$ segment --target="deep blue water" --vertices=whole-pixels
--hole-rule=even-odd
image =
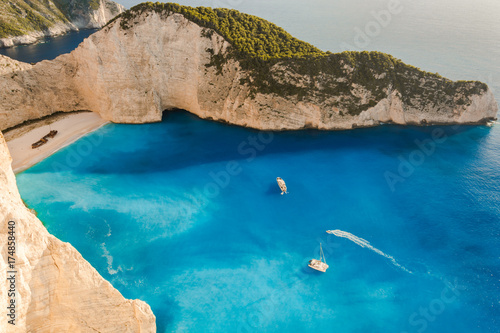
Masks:
[[[21,194],[55,236],[74,245],[97,270],[128,298],[141,298],[153,307],[160,332],[310,332],[318,330],[344,332],[499,332],[500,311],[500,127],[383,127],[340,132],[305,131],[269,134],[200,120],[184,112],[168,113],[162,123],[143,125],[107,125],[17,176]],[[326,50],[338,51],[346,48],[386,51],[412,64],[454,79],[478,79],[486,82],[500,98],[500,2],[485,0],[424,0],[417,2],[401,0],[403,10],[364,45],[355,45],[356,29],[364,29],[375,21],[372,12],[387,9],[387,0],[315,0],[306,6],[300,1],[185,0],[182,4],[232,7],[272,20],[293,34]],[[324,275],[307,269],[307,260],[318,256],[318,243],[322,242],[330,269]],[[278,175],[286,180],[290,193],[281,197],[275,179]],[[325,233],[330,229],[348,232],[347,239]]]
[[[439,127],[407,128],[390,126],[341,132],[263,133],[200,120],[184,112],[168,113],[162,123],[145,125],[108,125],[17,176],[20,190],[28,205],[35,208],[51,233],[75,246],[96,269],[128,298],[139,298],[148,302],[157,316],[159,331],[213,332],[252,331],[287,332],[310,332],[321,329],[339,332],[416,332],[425,327],[427,332],[495,332],[498,327],[499,275],[500,183],[499,132],[487,127]],[[330,269],[324,275],[306,268],[307,260],[318,256],[318,242],[323,243]],[[364,239],[386,256],[346,239],[326,234],[329,229],[342,230]],[[281,196],[275,181],[276,175],[285,178],[290,194]],[[427,155],[418,147],[416,140],[425,143]],[[420,313],[420,309],[430,308],[430,314]],[[414,165],[408,168],[403,160],[410,160]],[[440,142],[431,141],[438,133]]]
[[[49,37],[45,38],[36,44],[24,45],[8,48],[0,48],[0,54],[4,55],[23,62],[34,63],[44,60],[51,60],[64,53],[68,53],[75,49],[83,40],[98,30],[94,29],[84,30],[75,31],[64,35],[53,37]]]

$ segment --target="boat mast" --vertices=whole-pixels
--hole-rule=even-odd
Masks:
[[[320,261],[323,261],[326,265],[326,259],[324,253],[322,249],[322,246],[320,242]]]

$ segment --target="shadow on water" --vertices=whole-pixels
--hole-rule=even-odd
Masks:
[[[484,143],[492,131],[486,127],[410,127],[387,126],[338,132],[306,131],[274,133],[274,139],[257,154],[270,160],[256,161],[248,170],[220,199],[208,206],[185,204],[185,197],[168,204],[164,199],[178,184],[170,184],[175,176],[198,180],[200,169],[186,170],[174,175],[154,175],[145,179],[147,174],[233,160],[249,163],[247,155],[238,153],[238,146],[250,136],[258,136],[258,131],[202,120],[186,112],[169,112],[161,123],[140,125],[109,125],[91,135],[99,135],[103,140],[73,171],[86,177],[89,173],[102,173],[105,177],[89,177],[86,188],[98,185],[104,196],[93,197],[83,190],[75,199],[85,198],[80,209],[55,192],[47,191],[51,182],[30,182],[35,179],[43,181],[46,175],[18,175],[20,188],[38,186],[30,192],[44,204],[55,200],[47,211],[55,212],[50,231],[63,240],[71,242],[109,280],[128,298],[139,298],[148,302],[157,316],[158,332],[174,331],[191,321],[208,322],[206,313],[213,315],[218,304],[224,305],[223,315],[230,319],[233,313],[242,317],[251,309],[259,310],[259,300],[275,291],[287,293],[291,298],[312,286],[319,292],[331,289],[329,280],[333,279],[354,290],[359,288],[349,280],[368,281],[359,290],[379,290],[378,281],[403,272],[383,259],[371,260],[366,251],[344,242],[341,249],[324,247],[330,267],[327,274],[308,268],[307,261],[319,256],[313,250],[326,227],[347,230],[367,239],[397,258],[421,278],[431,269],[469,265],[465,278],[480,273],[476,258],[481,257],[483,268],[495,267],[493,261],[484,263],[495,244],[493,239],[487,243],[483,240],[496,231],[494,223],[495,214],[466,195],[461,195],[460,179],[450,184],[446,177],[432,178],[439,174],[431,165],[398,189],[398,200],[381,194],[377,199],[379,182],[364,182],[371,177],[363,177],[356,183],[359,173],[373,174],[373,167],[368,165],[384,154],[397,161],[399,154],[407,154],[417,148],[414,140],[429,140],[436,128],[442,130],[450,139],[442,143],[443,154],[438,157],[454,165],[474,160],[474,151],[492,145]],[[27,172],[51,172],[51,160],[60,160],[79,146],[77,142]],[[316,179],[315,169],[338,164],[341,172],[325,179]],[[349,296],[332,290],[321,295],[331,302],[350,300]],[[291,191],[291,195],[280,195],[275,176],[283,177]],[[224,293],[247,302],[242,306],[217,298]],[[304,293],[304,302],[296,301],[301,310],[307,310],[314,300]],[[99,202],[106,197],[127,199],[110,205]],[[356,304],[372,304],[373,298],[360,297]],[[298,163],[292,167],[298,177],[291,177],[286,169],[291,163]],[[430,303],[423,295],[410,306]],[[195,221],[179,232],[176,226],[186,221]],[[56,230],[56,216],[72,223],[60,222],[60,231]],[[408,289],[405,299],[412,299],[414,287]],[[135,190],[147,200],[136,202]],[[478,285],[485,280],[491,284],[489,276],[476,279]],[[273,175],[254,180],[255,173]],[[204,172],[224,170],[218,164],[216,169],[201,169]],[[362,279],[350,279],[354,274],[357,278],[363,269]],[[122,268],[116,276],[108,271],[115,270]],[[439,256],[439,265],[431,260]],[[469,180],[475,171],[466,174]],[[121,178],[127,172],[133,176]],[[148,220],[140,218],[146,212]],[[250,309],[245,304],[256,304]]]
[[[270,182],[266,191],[265,192],[266,195],[271,196],[278,196],[282,195],[279,193],[281,193],[279,189],[278,184],[275,182]]]
[[[466,149],[475,149],[490,132],[490,128],[483,126],[429,126],[423,127],[390,125],[342,131],[328,131],[310,130],[275,132],[271,133],[201,119],[184,110],[166,111],[161,123],[137,125],[111,124],[104,128],[104,145],[98,147],[89,158],[72,170],[74,173],[115,174],[125,174],[158,173],[182,169],[199,165],[235,161],[243,165],[252,161],[254,157],[294,153],[312,153],[316,151],[351,151],[380,152],[396,159],[399,155],[408,153],[419,148],[416,141],[432,140],[432,132],[438,128],[448,138],[465,135],[478,144],[468,145]],[[34,166],[28,171],[35,174],[38,168]],[[258,136],[270,140],[264,144]],[[447,145],[449,140],[445,140],[441,145]],[[251,141],[257,139],[257,146]],[[269,186],[269,193],[275,183]],[[113,161],[121,160],[119,165]],[[64,154],[65,150],[58,152]]]

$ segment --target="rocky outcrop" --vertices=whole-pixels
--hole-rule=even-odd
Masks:
[[[100,28],[106,24],[112,18],[124,11],[124,7],[121,5],[109,0],[75,0],[49,1],[32,0],[28,1],[24,0],[11,0],[0,3],[0,47],[8,47],[21,44],[31,44],[44,37],[60,35],[72,30]]]
[[[0,284],[0,301],[5,312],[0,323],[0,332],[156,332],[155,318],[150,308],[145,302],[138,300],[127,300],[105,280],[97,272],[69,243],[65,243],[50,235],[42,224],[24,205],[18,192],[14,175],[11,168],[11,159],[4,139],[0,132],[0,242],[2,277]],[[15,235],[15,299],[6,292],[11,288],[11,281],[6,280],[8,265],[8,252],[13,250],[8,248],[8,236]],[[6,309],[12,298],[15,300],[15,326],[7,322]],[[10,225],[14,229],[9,229],[9,221],[13,221]]]
[[[0,76],[6,75],[9,74],[13,75],[14,73],[22,70],[26,70],[32,68],[32,65],[26,63],[20,62],[5,56],[1,55],[0,56]]]
[[[177,108],[187,110],[201,117],[259,129],[272,130],[289,130],[305,128],[334,129],[374,126],[380,123],[411,124],[437,124],[480,123],[495,118],[498,108],[492,93],[485,84],[477,82],[453,82],[434,74],[430,74],[373,53],[359,53],[332,55],[323,59],[330,70],[307,74],[301,72],[302,63],[277,62],[267,70],[266,77],[262,79],[236,58],[231,56],[231,44],[218,34],[194,23],[180,14],[145,11],[123,24],[124,18],[119,18],[87,39],[72,53],[60,56],[52,61],[46,61],[0,76],[0,129],[8,128],[26,120],[37,118],[58,111],[91,110],[100,114],[104,119],[121,123],[139,123],[161,121],[163,110]],[[386,62],[385,67],[372,65],[380,63],[381,59]]]

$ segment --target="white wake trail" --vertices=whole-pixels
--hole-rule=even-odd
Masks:
[[[335,236],[345,238],[350,240],[356,244],[364,248],[367,248],[384,257],[388,259],[396,266],[411,274],[412,272],[401,265],[391,256],[385,253],[374,247],[366,240],[362,238],[356,236],[348,232],[340,230],[327,230],[326,232]]]

